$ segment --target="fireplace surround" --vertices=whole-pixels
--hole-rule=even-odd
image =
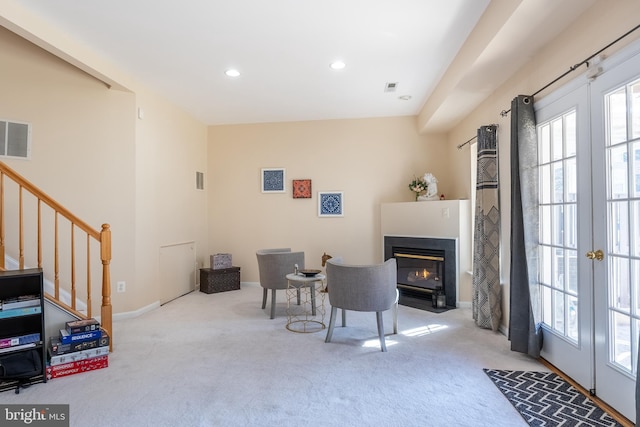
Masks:
[[[447,308],[456,308],[456,300],[457,265],[456,256],[456,240],[447,238],[408,237],[403,236],[384,236],[384,259],[396,258],[398,269],[398,287],[400,294],[400,304],[422,309],[431,308],[433,294],[440,291],[444,291]]]

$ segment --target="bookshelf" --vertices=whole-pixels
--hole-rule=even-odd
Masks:
[[[0,271],[0,300],[1,304],[0,317],[0,392],[12,389],[19,393],[20,389],[37,382],[46,382],[45,369],[46,348],[45,344],[43,276],[41,269],[27,269],[23,270]]]

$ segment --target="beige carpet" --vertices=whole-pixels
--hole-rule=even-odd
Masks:
[[[484,373],[482,368],[512,370],[547,370],[544,366],[526,356],[511,352],[505,336],[474,326],[470,310],[458,309],[439,314],[399,306],[399,335],[387,335],[388,353],[380,352],[374,313],[348,313],[348,328],[335,327],[332,343],[324,344],[325,332],[299,334],[286,330],[285,294],[279,295],[276,319],[270,321],[267,310],[260,310],[262,289],[255,285],[243,285],[241,290],[215,294],[191,293],[141,317],[114,323],[115,346],[106,369],[55,379],[22,391],[19,395],[9,392],[0,394],[3,403],[70,404],[71,426],[155,426],[459,426],[526,426],[525,422]],[[388,334],[392,331],[391,312],[384,316]]]

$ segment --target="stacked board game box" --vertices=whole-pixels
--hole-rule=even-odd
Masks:
[[[46,371],[47,379],[49,380],[55,378],[63,377],[86,372],[93,370],[102,369],[108,367],[108,355],[105,355],[63,364],[52,366],[47,366]]]
[[[108,367],[109,342],[109,335],[101,328],[99,322],[94,318],[65,322],[65,328],[60,330],[59,336],[50,338],[48,348],[47,379],[56,378]]]

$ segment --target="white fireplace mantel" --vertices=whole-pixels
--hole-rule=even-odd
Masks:
[[[471,256],[472,252],[471,241],[471,216],[469,200],[438,200],[436,201],[426,201],[391,203],[382,203],[381,208],[381,233],[384,241],[384,236],[395,236],[441,238],[457,239],[457,247],[458,275],[457,280],[458,287],[457,294],[459,305],[466,305],[471,303],[471,278],[467,273],[471,268]]]

